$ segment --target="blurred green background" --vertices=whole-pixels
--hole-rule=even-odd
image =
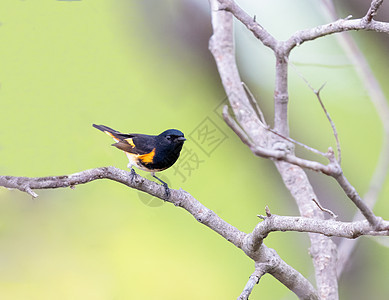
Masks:
[[[168,128],[181,129],[188,138],[182,155],[176,166],[160,174],[174,188],[182,188],[240,230],[250,232],[258,221],[257,214],[263,214],[266,204],[274,214],[297,215],[297,210],[271,162],[254,157],[222,121],[219,111],[226,99],[207,46],[211,31],[208,1],[126,1],[122,0],[64,1],[27,1],[3,0],[0,4],[0,174],[18,176],[45,176],[70,174],[91,168],[112,165],[126,170],[127,158],[111,146],[110,138],[91,127],[92,123],[108,125],[120,131],[157,134]],[[41,190],[37,199],[17,191],[0,188],[0,299],[234,299],[239,295],[253,269],[253,264],[242,252],[196,221],[185,211],[114,182],[99,180],[74,189]],[[337,126],[341,140],[345,173],[361,194],[365,193],[380,150],[382,131],[378,117],[350,62],[338,46],[333,36],[302,45],[292,53],[291,60],[316,89],[327,81],[322,97]],[[388,249],[364,237],[358,246],[354,259],[340,282],[341,299],[366,299],[374,289],[377,299],[386,299],[389,262]],[[292,137],[323,151],[334,144],[331,129],[313,94],[295,72],[290,70],[290,121]],[[274,82],[274,60],[269,50],[263,47],[241,24],[236,23],[238,60],[243,78],[254,92],[270,123],[272,119],[272,97]],[[241,2],[243,7],[278,38],[285,39],[296,30],[325,23],[320,8],[309,1],[284,1]],[[312,266],[308,252],[309,242],[306,234],[274,233],[266,239],[267,246],[275,248],[282,258],[314,282]],[[321,203],[339,214],[341,220],[350,220],[356,210],[331,179],[308,172]],[[384,42],[375,35],[355,34],[381,82],[389,66]],[[254,290],[252,299],[295,299],[294,295],[270,276],[265,276]],[[216,132],[217,142],[207,147],[196,139],[198,131],[206,125]],[[374,211],[388,219],[387,184]],[[303,156],[321,160],[302,151]],[[151,179],[149,174],[139,171],[142,176]]]

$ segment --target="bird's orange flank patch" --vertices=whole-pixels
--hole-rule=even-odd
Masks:
[[[138,157],[141,162],[145,163],[149,163],[153,162],[153,159],[155,155],[155,148],[149,153],[141,155]]]

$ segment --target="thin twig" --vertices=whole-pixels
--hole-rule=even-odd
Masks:
[[[363,19],[366,23],[370,23],[373,19],[377,13],[378,11],[378,10],[383,3],[383,0],[372,0],[370,7],[367,13]]]
[[[335,219],[338,217],[335,213],[330,210],[325,208],[314,198],[312,200],[319,208],[321,210],[324,212],[325,212],[331,215],[332,218]]]
[[[242,84],[245,89],[245,90],[249,97],[250,103],[255,111],[256,111],[258,118],[263,122],[261,123],[260,123],[262,127],[285,140],[300,146],[306,149],[307,150],[319,155],[325,156],[326,158],[327,154],[308,146],[289,137],[287,137],[281,134],[274,130],[267,124],[264,116],[263,113],[253,95],[244,82],[242,82]]]
[[[316,96],[322,108],[325,113],[328,120],[329,121],[332,128],[334,137],[335,137],[337,148],[338,157],[337,162],[338,160],[339,165],[341,165],[341,149],[338,134],[336,128],[336,127],[327,110],[325,107],[320,95],[321,90],[323,89],[326,83],[323,84],[318,90],[314,89],[308,80],[299,72],[297,68],[293,63],[289,62],[290,66],[293,68],[296,73],[306,84],[313,92]]]
[[[265,209],[266,215],[267,217],[271,217],[271,215],[270,208],[266,205]]]
[[[331,118],[326,108],[325,107],[323,102],[320,96],[320,93],[323,88],[325,84],[325,82],[318,90],[314,90],[314,94],[315,93],[320,104],[322,108],[325,113],[327,118],[331,125],[336,142],[337,148],[338,159],[337,160],[340,166],[341,164],[341,149],[338,135],[335,124]]]
[[[248,98],[250,101],[250,103],[254,109],[257,114],[258,117],[264,125],[266,127],[268,126],[263,113],[258,104],[254,96],[247,86],[243,81],[242,84],[248,96]]]
[[[288,141],[306,149],[307,150],[313,153],[326,157],[328,156],[328,153],[325,153],[318,150],[300,142],[290,137],[286,137],[269,127],[266,127],[267,130],[280,137]]]
[[[258,284],[259,281],[261,277],[267,273],[269,266],[263,263],[261,263],[256,266],[255,270],[249,278],[249,279],[244,288],[244,289],[241,294],[237,299],[238,300],[248,300],[251,293],[256,284]]]
[[[261,126],[267,130],[287,141],[293,143],[302,147],[309,151],[313,152],[313,153],[327,157],[327,154],[320,151],[314,148],[308,146],[291,138],[292,137],[287,137],[281,134],[274,130],[268,125],[267,124],[264,116],[258,104],[253,95],[244,82],[242,82],[242,84],[245,89],[245,90],[249,97],[248,97],[252,106],[256,112],[258,117],[262,121]]]

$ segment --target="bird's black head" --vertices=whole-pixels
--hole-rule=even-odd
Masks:
[[[184,136],[184,134],[180,131],[176,129],[168,129],[160,134],[159,137],[164,139],[165,142],[177,144],[183,144],[186,139]]]
[[[177,160],[179,156],[185,141],[186,140],[183,133],[181,131],[174,129],[170,129],[161,133],[160,135],[156,136],[156,151],[154,159],[155,164],[157,169],[163,170],[173,165]]]

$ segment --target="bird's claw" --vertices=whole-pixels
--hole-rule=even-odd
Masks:
[[[133,168],[131,166],[131,176],[130,174],[131,178],[131,183],[133,183],[134,179],[137,174]]]
[[[169,200],[170,196],[170,190],[167,184],[165,183],[163,183],[163,185],[165,189],[166,196],[166,200],[164,201]]]

